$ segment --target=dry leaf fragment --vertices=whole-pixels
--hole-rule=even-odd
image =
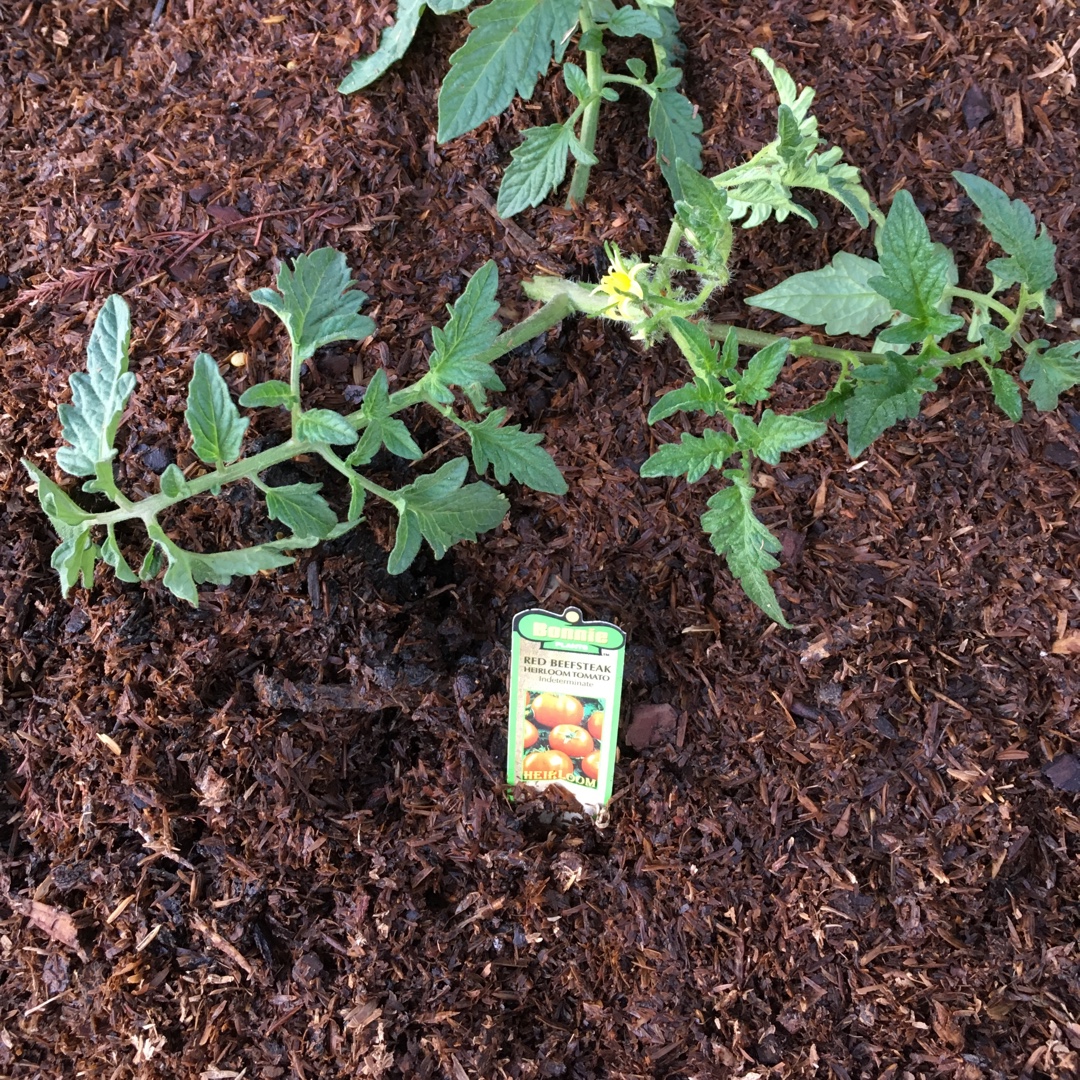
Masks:
[[[1051,648],[1051,653],[1057,655],[1080,655],[1080,632],[1074,632],[1061,635],[1053,644]]]
[[[647,704],[636,707],[625,737],[628,744],[639,750],[650,746],[673,741],[678,725],[678,712],[669,704]]]

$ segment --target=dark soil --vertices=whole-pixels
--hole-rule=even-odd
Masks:
[[[345,100],[334,89],[355,55],[372,49],[394,6],[170,0],[162,5],[0,0],[0,248],[3,717],[0,740],[0,1075],[15,1078],[742,1078],[1068,1078],[1080,1071],[1080,820],[1077,809],[1080,679],[1067,645],[1080,631],[1080,400],[1010,425],[977,373],[952,374],[918,419],[899,426],[852,464],[839,430],[764,474],[760,511],[786,541],[776,587],[797,631],[780,631],[742,596],[697,526],[709,488],[638,478],[639,463],[676,430],[649,431],[647,408],[683,374],[670,347],[643,352],[616,326],[570,322],[503,364],[512,419],[544,434],[572,488],[565,500],[514,488],[504,527],[393,579],[385,573],[390,517],[300,557],[295,568],[205,591],[195,612],[157,585],[121,585],[109,572],[63,601],[49,559],[55,540],[17,461],[24,455],[51,472],[69,374],[81,367],[92,317],[112,290],[131,301],[138,389],[119,437],[121,486],[136,491],[187,447],[180,428],[184,391],[196,351],[249,353],[234,389],[281,371],[282,339],[246,295],[272,282],[278,260],[331,243],[346,252],[380,330],[375,341],[319,355],[304,386],[308,403],[335,407],[380,365],[405,380],[419,369],[445,306],[486,258],[498,260],[505,321],[529,310],[518,282],[544,270],[595,281],[605,240],[637,253],[661,246],[671,212],[636,98],[606,110],[591,194],[578,212],[542,207],[504,225],[489,210],[518,126],[564,115],[562,93],[545,93],[447,147],[434,144],[436,90],[466,21],[425,16],[414,51],[376,86]],[[775,100],[748,51],[760,44],[817,94],[823,133],[860,166],[879,203],[906,185],[970,275],[993,255],[950,171],[968,166],[1027,201],[1058,241],[1064,328],[1078,315],[1076,20],[1071,5],[1040,0],[719,4],[679,0],[689,54],[686,89],[705,117],[708,172],[732,165],[772,135]],[[607,823],[564,820],[550,798],[506,798],[504,774],[508,624],[522,607],[568,605],[624,626],[632,641],[622,725],[640,704],[671,704],[680,716],[671,742],[623,753]],[[747,319],[739,298],[869,241],[833,203],[813,202],[820,229],[794,221],[739,235],[734,280],[715,317]],[[170,522],[180,543],[234,546],[257,532],[243,495]],[[814,365],[801,366],[778,407],[817,391]],[[427,416],[426,446],[447,435]]]

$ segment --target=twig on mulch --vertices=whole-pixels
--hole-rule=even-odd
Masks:
[[[319,204],[314,206],[265,212],[221,222],[205,230],[171,230],[149,234],[145,239],[150,242],[157,241],[169,250],[139,248],[126,244],[114,245],[116,256],[112,261],[76,270],[65,270],[62,279],[42,282],[19,292],[11,303],[0,311],[2,315],[21,306],[46,301],[60,302],[77,294],[86,301],[104,285],[111,290],[120,282],[131,276],[145,277],[177,267],[212,236],[246,225],[258,225],[256,244],[261,238],[261,224],[267,220],[280,217],[305,214],[309,223],[337,209],[333,205]]]

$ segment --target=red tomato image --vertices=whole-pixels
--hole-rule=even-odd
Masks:
[[[581,762],[581,769],[584,775],[592,779],[599,779],[601,751],[595,750],[584,758]]]
[[[523,720],[523,748],[527,749],[533,746],[538,742],[539,734],[537,727],[531,721]]]
[[[570,695],[540,693],[532,702],[533,720],[538,726],[550,729],[563,724],[581,725],[584,714],[584,708],[580,700]]]
[[[551,750],[560,751],[572,758],[581,758],[592,752],[594,748],[593,739],[583,727],[571,724],[560,724],[549,732],[548,743]]]
[[[604,731],[605,715],[602,710],[597,710],[592,713],[589,718],[587,724],[589,733],[597,740],[602,742],[604,737]]]
[[[523,769],[523,778],[527,780],[565,779],[573,774],[574,770],[573,762],[566,754],[555,750],[533,752],[524,758]]]

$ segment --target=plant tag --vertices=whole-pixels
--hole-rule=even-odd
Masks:
[[[589,813],[595,814],[611,799],[626,639],[624,632],[609,622],[583,622],[581,610],[570,606],[560,615],[534,608],[518,614],[513,620],[507,777],[510,786],[522,783],[541,789],[554,782],[569,790]]]

